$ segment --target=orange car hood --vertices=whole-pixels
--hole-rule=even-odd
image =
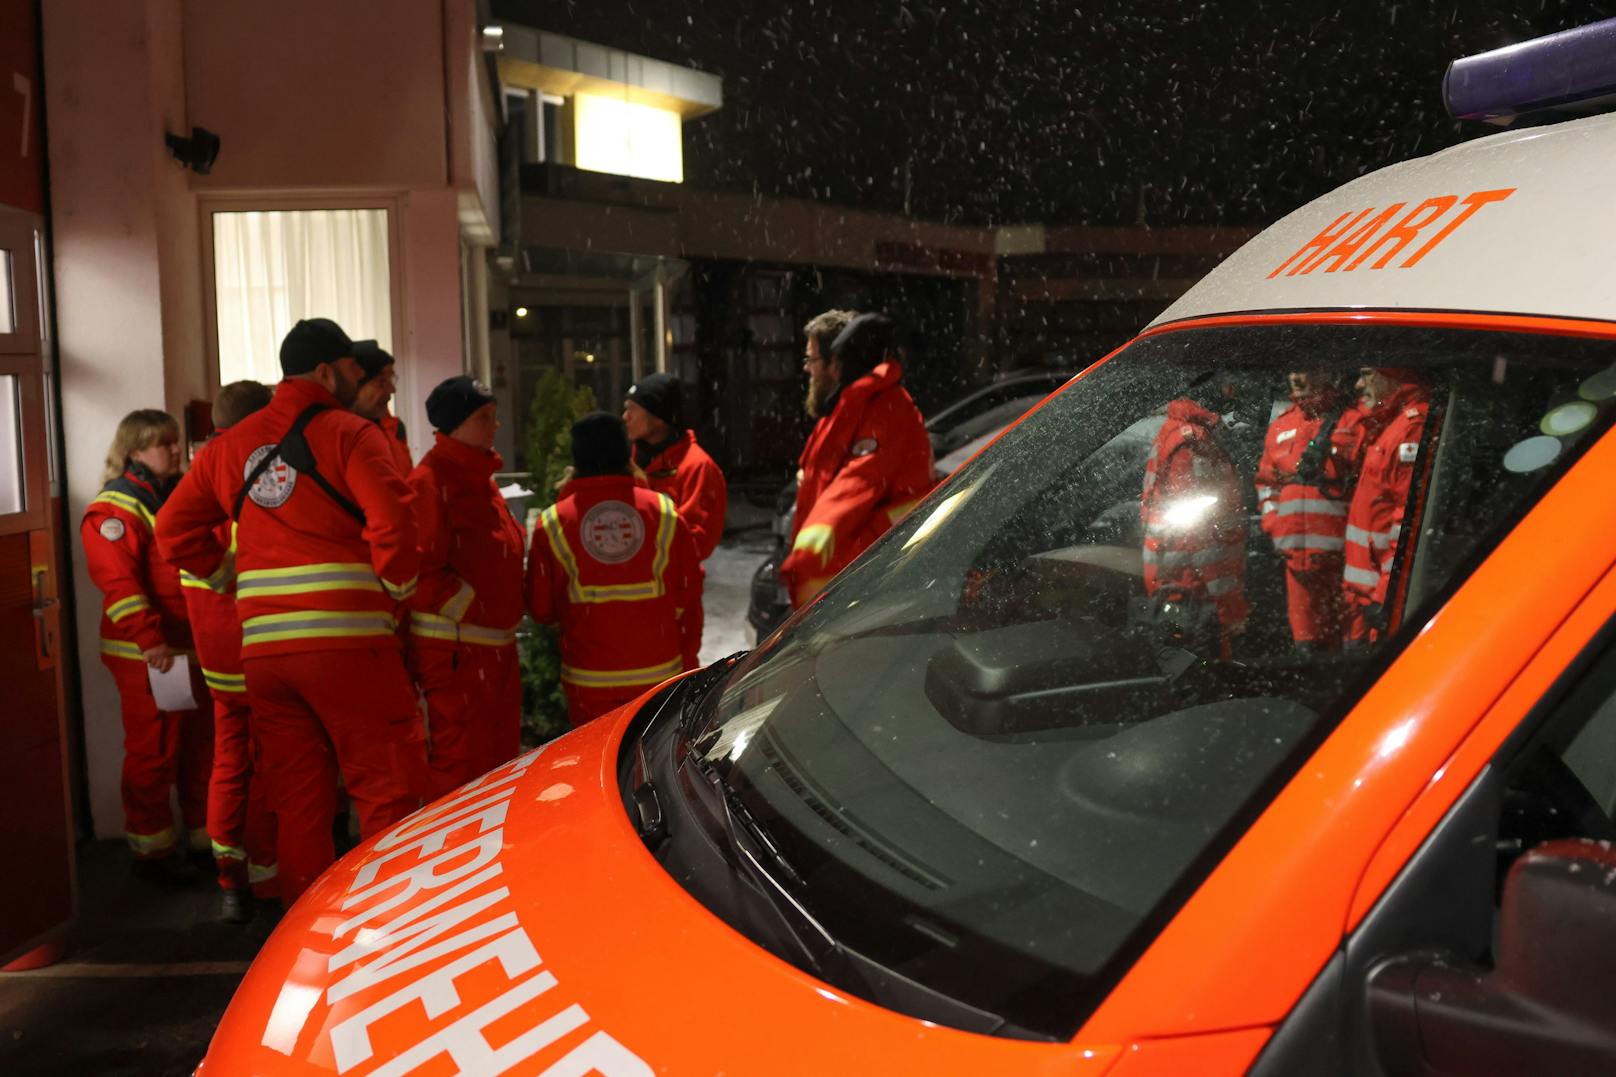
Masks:
[[[1116,1060],[1116,1047],[1030,1043],[964,1033],[891,1012],[836,990],[771,955],[727,926],[678,886],[644,848],[619,800],[614,761],[630,707],[505,765],[363,844],[326,873],[288,912],[247,974],[218,1029],[200,1073],[373,1075],[522,1072],[553,1075],[679,1073],[835,1073],[872,1072],[1100,1074]]]

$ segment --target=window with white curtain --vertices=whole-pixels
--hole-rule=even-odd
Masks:
[[[282,211],[216,212],[212,215],[215,295],[220,385],[247,378],[272,385],[280,380],[279,345],[286,332],[302,317],[329,317],[341,325],[352,339],[376,339],[385,350],[392,351],[391,292],[387,209],[334,209]]]

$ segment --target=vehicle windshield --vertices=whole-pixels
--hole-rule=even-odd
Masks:
[[[1067,1039],[1385,664],[1616,413],[1616,342],[1571,337],[1365,324],[1252,325],[1172,331],[1142,339],[1066,388],[955,475],[703,699],[687,749],[720,778],[793,867],[790,897],[843,946],[930,990],[1004,1018],[1009,1032]]]

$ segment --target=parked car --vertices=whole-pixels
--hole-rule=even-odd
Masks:
[[[936,478],[940,482],[1013,421],[1072,378],[1073,371],[1043,370],[1015,374],[976,390],[937,411],[925,421],[932,445]],[[790,615],[790,599],[778,576],[778,567],[785,555],[794,520],[797,485],[795,477],[783,487],[777,499],[771,530],[775,538],[775,546],[753,574],[747,618],[759,642],[771,633]]]
[[[1068,384],[963,467],[755,651],[667,683],[603,718],[505,765],[357,847],[291,908],[241,982],[204,1063],[205,1074],[668,1073],[1090,1075],[1616,1073],[1616,198],[1616,115],[1604,114],[1498,134],[1357,178],[1261,232],[1116,353]],[[1423,431],[1382,454],[1409,479],[1377,544],[1381,597],[1348,648],[1295,647],[1282,605],[1252,600],[1247,639],[1230,623],[1209,644],[1150,614],[1139,536],[1120,517],[1146,475],[1138,450],[1169,404],[1228,386],[1232,413],[1259,427],[1292,370],[1347,378],[1365,368],[1399,371],[1422,390]],[[1541,97],[1562,110],[1576,85],[1616,85],[1616,22],[1454,65],[1446,83],[1454,113],[1508,119]],[[1210,493],[1162,507],[1183,555],[1231,527]],[[1249,484],[1256,450],[1234,436],[1219,449]]]

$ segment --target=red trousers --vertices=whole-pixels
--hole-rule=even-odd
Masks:
[[[497,646],[463,643],[450,647],[414,646],[409,657],[417,685],[426,700],[429,740],[430,799],[435,799],[519,755],[522,690],[519,660],[515,644]]]
[[[208,785],[213,753],[211,711],[205,708],[174,712],[158,711],[151,689],[145,661],[114,656],[102,656],[119,689],[124,738],[121,789],[127,840],[137,858],[162,858],[174,853],[177,842],[169,791],[177,786],[188,846],[199,843],[205,848]],[[197,701],[207,701],[207,691],[194,662],[192,666],[192,692]]]
[[[1288,618],[1296,642],[1312,643],[1327,649],[1339,649],[1349,615],[1349,607],[1342,588],[1342,562],[1339,558],[1321,559],[1321,567],[1299,570],[1287,565],[1286,574]]]
[[[333,827],[339,774],[359,818],[361,837],[368,837],[392,825],[419,807],[426,785],[425,744],[416,696],[397,648],[379,647],[372,649],[346,649],[245,658],[244,667],[248,698],[260,751],[260,776],[276,816],[278,877],[282,900],[289,906],[334,861]]]
[[[221,692],[214,693],[214,749],[212,773],[208,793],[208,830],[222,889],[240,889],[250,884],[259,897],[269,897],[275,894],[276,857],[274,816],[268,808],[262,782],[252,780],[258,754],[254,738],[250,734],[250,710],[244,693]]]

